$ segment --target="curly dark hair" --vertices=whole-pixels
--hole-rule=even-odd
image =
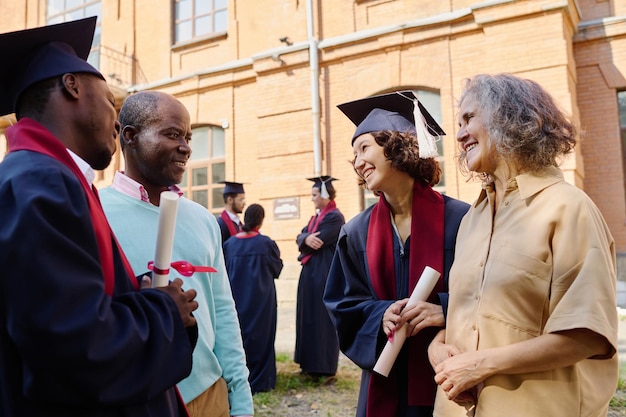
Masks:
[[[465,81],[464,90],[459,101],[459,105],[468,97],[474,98],[479,105],[482,119],[489,136],[489,140],[504,159],[521,171],[538,172],[550,166],[558,166],[559,158],[573,151],[576,144],[578,129],[559,108],[550,94],[537,83],[531,80],[519,78],[510,74],[499,74],[495,75],[479,74]],[[465,152],[461,152],[459,156],[460,166],[464,172],[469,172]]]
[[[377,144],[383,147],[383,151],[387,160],[391,161],[391,167],[399,171],[407,173],[416,180],[424,182],[431,186],[436,185],[440,181],[442,172],[438,162],[433,158],[420,158],[417,137],[414,133],[384,130],[369,133],[374,137]],[[358,184],[367,189],[366,181],[359,176]],[[351,162],[354,170],[355,158]]]
[[[252,230],[256,229],[262,225],[264,218],[265,214],[264,209],[261,205],[255,203],[250,205],[246,210],[244,216],[244,224],[242,227],[243,231],[248,232]]]

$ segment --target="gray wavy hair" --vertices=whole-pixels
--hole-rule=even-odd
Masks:
[[[507,74],[488,75],[481,74],[465,80],[463,92],[459,101],[459,106],[468,96],[474,98],[481,110],[482,118],[488,133],[490,142],[505,161],[514,166],[521,172],[538,172],[550,166],[558,166],[559,158],[573,151],[578,133],[578,129],[559,108],[550,94],[536,82]],[[466,173],[468,171],[465,151],[459,155],[460,166]]]

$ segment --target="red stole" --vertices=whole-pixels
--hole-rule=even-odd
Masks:
[[[443,276],[444,262],[444,212],[445,204],[442,196],[427,185],[416,181],[413,188],[412,213],[409,261],[409,297],[413,290],[425,266],[429,266],[443,274],[428,300],[436,299],[436,294],[444,290]],[[421,338],[419,333],[405,342],[408,346],[408,387],[398,387],[396,380],[396,371],[393,367],[388,378],[383,377],[372,371],[369,385],[367,407],[367,417],[390,416],[397,414],[398,389],[408,389],[408,404],[412,406],[419,405],[432,406],[434,399],[434,383],[428,376],[432,371],[426,352],[430,339]],[[396,300],[396,280],[393,251],[392,253],[394,234],[391,223],[389,205],[382,194],[379,201],[372,210],[368,228],[366,251],[370,277],[376,296],[382,300]]]
[[[310,234],[316,232],[318,228],[326,214],[336,209],[336,204],[334,200],[330,200],[328,204],[315,216],[312,216],[308,224],[307,228],[307,232]],[[301,259],[301,264],[304,265],[308,262],[313,255],[313,253],[306,255]]]
[[[111,297],[114,291],[115,277],[113,255],[113,241],[117,246],[124,266],[134,288],[138,291],[139,287],[130,265],[116,239],[109,225],[101,206],[95,187],[89,185],[84,175],[80,170],[62,143],[43,126],[34,120],[27,118],[23,118],[16,124],[6,130],[9,152],[24,150],[36,152],[50,156],[67,166],[75,175],[83,187],[88,204],[90,215],[94,229],[102,271],[104,276],[105,293]]]
[[[237,227],[235,225],[233,221],[228,214],[226,210],[223,210],[220,216],[221,219],[223,220],[227,227],[229,232],[230,236],[232,236],[236,235],[239,231]]]

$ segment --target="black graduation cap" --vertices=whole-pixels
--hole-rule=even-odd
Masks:
[[[331,181],[337,181],[338,179],[332,177],[327,175],[317,177],[307,178],[307,180],[314,182],[313,187],[320,188],[320,193],[323,198],[329,198],[328,191],[327,193],[327,188],[334,188]]]
[[[13,32],[0,34],[0,53],[3,58],[3,63],[0,67],[0,116],[13,113],[19,97],[27,87],[37,82],[67,73],[91,73],[105,80],[101,73],[85,61],[90,53],[97,17],[89,18],[47,26]]]
[[[242,183],[224,181],[219,182],[226,185],[224,189],[223,194],[244,194],[245,192]]]
[[[446,135],[443,130],[420,102],[412,90],[404,90],[370,97],[341,104],[337,106],[357,127],[352,139],[352,143],[360,135],[376,131],[388,130],[405,132],[420,133],[416,130],[422,126],[426,128],[429,134],[436,137]],[[416,127],[415,110],[416,103],[424,120],[419,120]]]

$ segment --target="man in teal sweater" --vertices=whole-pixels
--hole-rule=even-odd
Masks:
[[[219,227],[214,216],[200,205],[183,197],[176,184],[181,182],[190,153],[191,126],[189,112],[175,97],[161,92],[140,92],[127,98],[120,112],[119,118],[122,128],[120,142],[126,165],[125,172],[116,172],[113,184],[100,192],[103,207],[109,221],[133,268],[138,272],[147,270],[147,265],[154,257],[158,224],[160,195],[162,191],[175,191],[181,195],[178,205],[172,260],[185,260],[196,266],[211,266],[217,269],[216,273],[198,272],[187,278],[170,269],[171,278],[178,277],[184,280],[183,288],[194,288],[197,292],[198,309],[195,313],[199,329],[199,338],[193,354],[192,374],[177,385],[192,417],[209,415],[219,417],[253,415],[253,406],[239,324],[223,257]]]

